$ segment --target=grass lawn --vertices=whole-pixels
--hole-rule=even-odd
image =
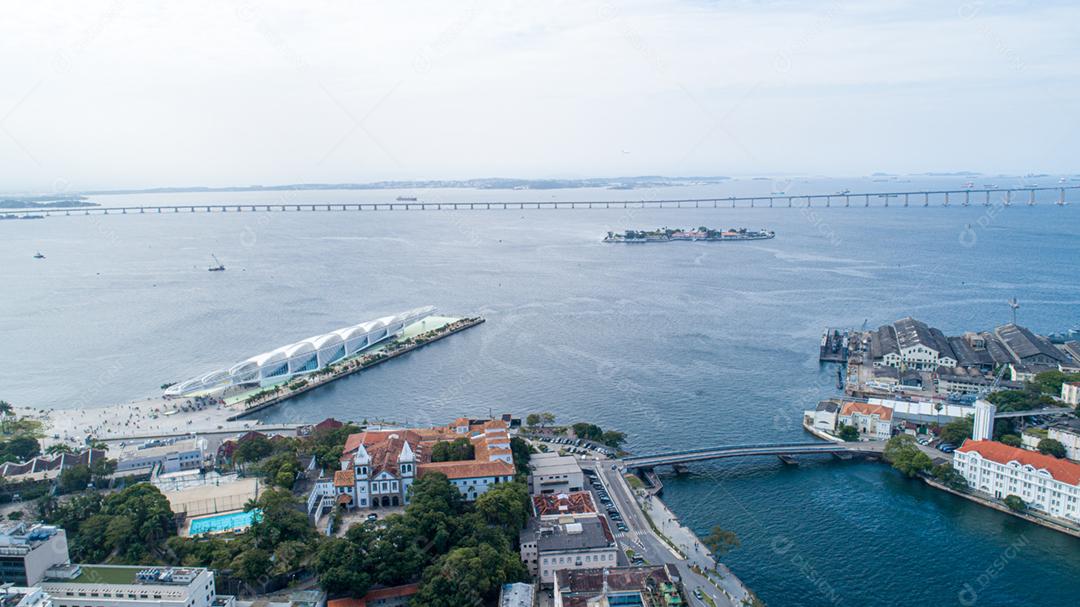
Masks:
[[[81,574],[71,581],[72,583],[89,584],[99,583],[108,584],[131,584],[135,583],[135,576],[136,572],[147,567],[143,567],[133,566],[129,567],[119,566],[81,565]]]

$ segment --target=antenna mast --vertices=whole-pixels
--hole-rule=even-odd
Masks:
[[[1018,301],[1015,297],[1008,300],[1007,302],[1011,309],[1012,315],[1012,324],[1016,325],[1016,316],[1017,310],[1020,306]]]

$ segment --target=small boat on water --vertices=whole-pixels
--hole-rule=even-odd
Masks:
[[[44,259],[45,257],[39,250],[33,257],[36,259]]]
[[[399,196],[395,199],[398,201],[409,202],[414,202],[418,200],[418,198],[414,196],[411,197],[407,196]]]
[[[217,265],[208,267],[208,271],[213,272],[220,272],[225,271],[225,267],[218,259],[213,253],[211,256]]]

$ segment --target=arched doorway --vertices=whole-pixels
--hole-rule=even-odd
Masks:
[[[396,507],[400,505],[399,498],[398,496],[393,496],[391,502],[392,500],[392,505]]]
[[[380,499],[382,499],[382,506],[387,507],[391,506],[390,505],[390,499],[388,496],[384,496]]]

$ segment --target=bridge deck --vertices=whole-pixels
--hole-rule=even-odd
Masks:
[[[1066,407],[1050,407],[1042,409],[1019,411],[996,412],[994,418],[1008,418],[1023,417],[1045,415],[1053,415],[1073,413],[1074,409]]]
[[[26,215],[63,216],[196,213],[266,212],[391,211],[447,210],[596,209],[659,208],[785,208],[819,206],[860,206],[890,206],[890,200],[894,200],[896,206],[929,206],[933,197],[936,206],[981,204],[988,207],[994,204],[1010,205],[1018,203],[1035,205],[1037,192],[1053,192],[1057,194],[1056,205],[1066,205],[1066,191],[1080,189],[1079,185],[1043,187],[1023,187],[996,189],[927,190],[896,192],[872,192],[817,194],[779,194],[755,196],[644,200],[514,201],[434,202],[411,201],[358,203],[273,203],[165,205],[152,204],[128,207],[100,207],[0,209],[0,213],[19,216]],[[1028,193],[1027,200],[1013,199],[1013,193]]]
[[[819,442],[813,443],[787,443],[744,445],[710,448],[628,457],[622,460],[626,468],[643,468],[734,457],[759,456],[786,456],[804,454],[830,454],[837,453],[870,454],[880,453],[884,448],[884,441],[870,441],[868,442],[838,443]]]

